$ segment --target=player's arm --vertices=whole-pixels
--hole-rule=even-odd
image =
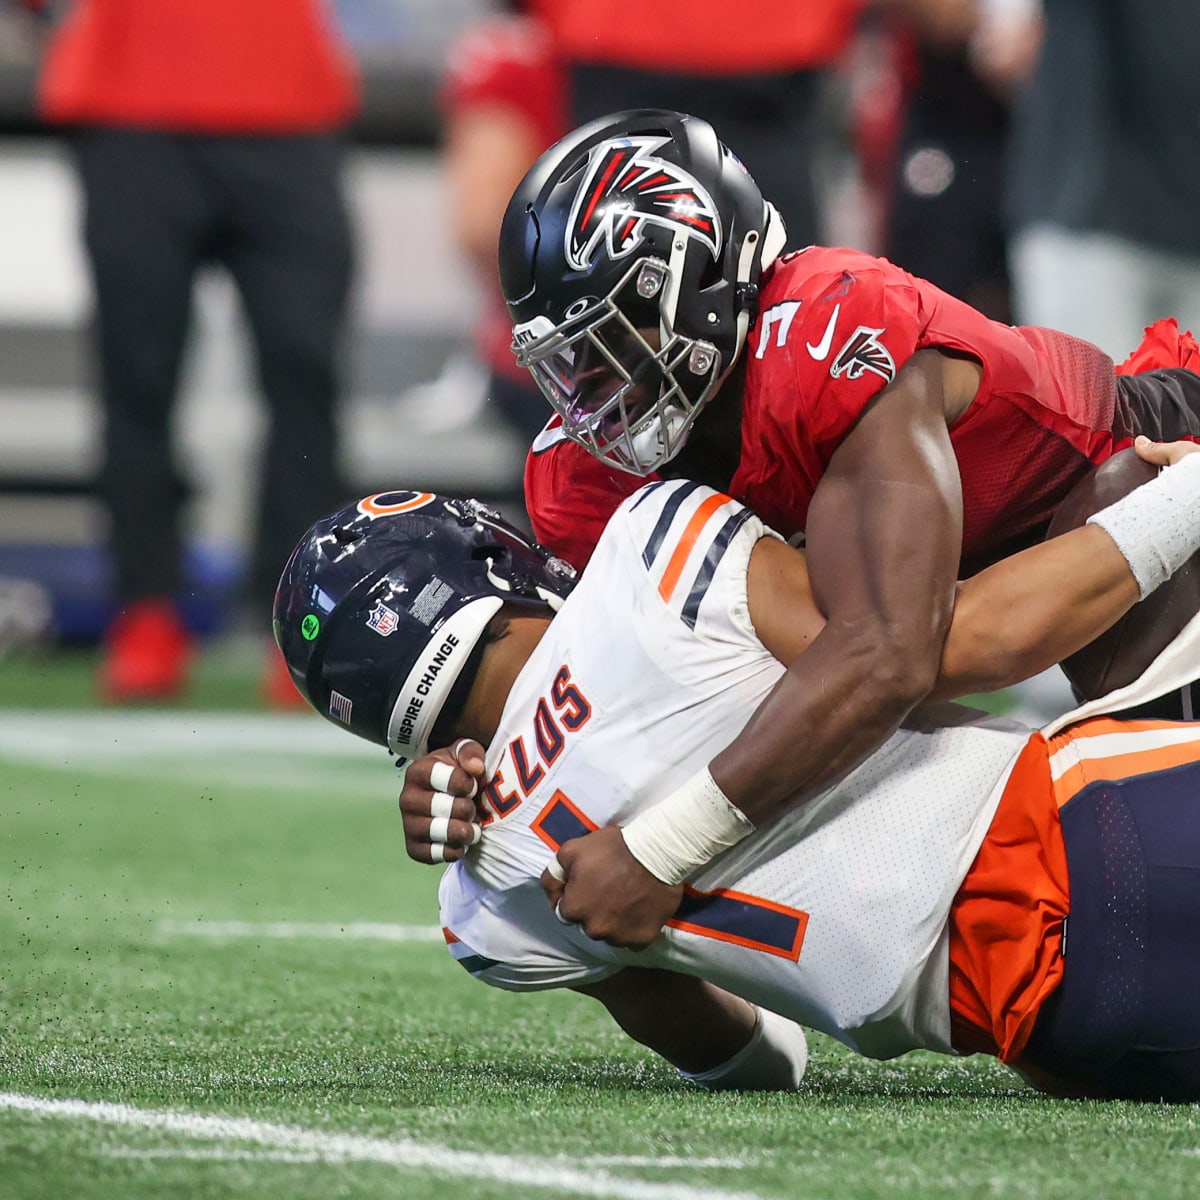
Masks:
[[[814,599],[828,620],[803,656],[795,661],[734,742],[711,762],[711,776],[726,798],[757,826],[846,773],[885,740],[934,686],[953,611],[962,533],[961,486],[947,428],[941,353],[923,350],[914,355],[870,405],[833,456],[814,496],[808,515],[808,566]]]
[[[1189,459],[1187,470],[1157,476],[1093,516],[1092,521],[998,563],[959,585],[955,614],[933,698],[941,699],[1008,686],[1066,659],[1106,631],[1135,604],[1191,557],[1200,538],[1196,525],[1198,483],[1196,445],[1189,442],[1157,443],[1138,437],[1135,447],[1139,457],[1157,467],[1169,467]]]
[[[1138,588],[1126,561],[1110,537],[1096,525],[1087,525],[1017,554],[958,584],[954,615],[943,649],[938,676],[929,698],[941,700],[1004,688],[1049,668],[1103,633],[1138,600]],[[756,546],[749,563],[748,592],[751,619],[763,646],[782,662],[794,662],[826,624],[812,599],[806,559],[803,554],[772,538],[763,538]]]
[[[579,922],[589,937],[634,949],[648,946],[679,903],[682,882],[723,850],[843,776],[884,741],[933,688],[953,610],[962,525],[960,484],[947,429],[942,354],[925,350],[915,354],[868,407],[836,451],[809,507],[808,561],[813,597],[828,619],[806,650],[788,669],[736,739],[685,785],[620,829],[605,828],[564,844],[557,857],[566,879],[558,884],[544,875],[543,884],[564,919]]]
[[[958,585],[954,614],[931,699],[942,700],[1009,687],[1056,664],[1103,634],[1141,598],[1137,582],[1127,559],[1108,532],[1099,524],[1086,524],[1009,557]],[[757,636],[774,657],[785,663],[795,661],[808,647],[825,623],[813,600],[806,556],[774,538],[761,538],[750,556],[747,585],[750,616]],[[1200,451],[1196,443],[1179,442],[1138,445],[1139,456],[1158,465],[1171,465]],[[1148,537],[1155,532],[1148,524],[1143,531]]]
[[[574,989],[600,1001],[624,1032],[663,1057],[689,1078],[711,1090],[795,1090],[803,1076],[807,1061],[807,1045],[803,1029],[792,1021],[760,1010],[746,1001],[696,977],[655,969],[627,968],[601,981]]]

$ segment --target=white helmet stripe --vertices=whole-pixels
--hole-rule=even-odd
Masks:
[[[503,605],[503,598],[498,597],[479,597],[458,609],[431,635],[425,651],[413,667],[400,690],[389,720],[387,735],[388,748],[393,754],[410,759],[426,754],[428,737],[452,689],[489,621]]]

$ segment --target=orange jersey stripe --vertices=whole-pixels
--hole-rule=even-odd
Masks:
[[[954,1046],[962,1052],[992,1052],[1008,1063],[1019,1059],[1042,1004],[1062,979],[1062,922],[1069,910],[1069,876],[1058,809],[1091,782],[1125,779],[1200,761],[1200,724],[1156,720],[1122,721],[1102,716],[1071,727],[1048,740],[1035,733],[1013,768],[989,831],[955,899],[950,915],[950,994]]]
[[[1058,807],[1062,806],[1091,782],[1116,779],[1168,769],[1200,760],[1200,727],[1186,723],[1158,720],[1120,721],[1102,717],[1080,723],[1050,740],[1050,766]]]
[[[666,569],[658,587],[660,595],[665,602],[669,602],[681,575],[687,559],[705,525],[715,511],[731,499],[726,495],[718,493],[711,496],[700,505],[689,520],[670,558]]]
[[[950,915],[950,997],[953,1045],[962,1053],[993,1053],[1008,1063],[1020,1057],[1041,1007],[1062,978],[1061,933],[1069,907],[1069,885],[1065,847],[1048,764],[1048,747],[1041,735],[1033,735],[1015,764],[986,837],[956,896]]]

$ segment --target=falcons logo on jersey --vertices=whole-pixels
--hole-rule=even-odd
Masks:
[[[835,379],[844,376],[849,380],[859,379],[867,370],[876,374],[889,383],[896,374],[895,363],[889,351],[878,340],[878,336],[886,331],[882,328],[873,328],[860,325],[842,347],[830,368],[830,376]]]
[[[642,243],[647,223],[678,230],[701,242],[716,259],[721,247],[720,221],[713,199],[694,177],[679,167],[654,156],[653,152],[669,140],[661,136],[616,139],[602,144],[591,152],[589,167],[572,206],[566,237],[566,259],[572,270],[586,270],[594,261],[602,243],[610,260],[626,256]]]

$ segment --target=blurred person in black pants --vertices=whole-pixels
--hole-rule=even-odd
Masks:
[[[166,12],[158,0],[76,0],[50,42],[38,90],[42,118],[69,129],[86,200],[85,243],[95,291],[95,346],[106,433],[100,492],[108,510],[116,581],[116,616],[108,631],[98,681],[103,696],[118,703],[173,695],[186,684],[193,643],[178,606],[183,586],[179,518],[185,490],[171,452],[171,426],[197,270],[214,261],[228,270],[238,288],[255,342],[259,380],[270,412],[270,429],[260,476],[257,526],[245,596],[247,615],[266,625],[278,573],[299,532],[345,497],[337,466],[336,412],[339,396],[340,353],[352,274],[352,236],[342,190],[340,131],[358,105],[353,74],[316,0],[176,0]],[[262,683],[268,698],[284,704],[296,696],[280,661],[272,652]]]
[[[1129,331],[1171,312],[1183,327],[1200,325],[1200,156],[1196,153],[1200,125],[1200,12],[1194,0],[1045,0],[1045,41],[1031,78],[1014,111],[1011,161],[1005,203],[1018,319],[1027,324],[1050,325],[1091,341],[1115,356],[1125,352]]]
[[[890,86],[874,88],[875,96],[896,107],[894,113],[862,112],[859,130],[894,123],[890,137],[875,138],[875,148],[864,153],[883,199],[882,254],[1000,322],[1012,320],[1006,232],[1001,211],[1013,97],[1032,69],[1040,44],[1041,21],[1039,0],[880,0],[885,64]]]

